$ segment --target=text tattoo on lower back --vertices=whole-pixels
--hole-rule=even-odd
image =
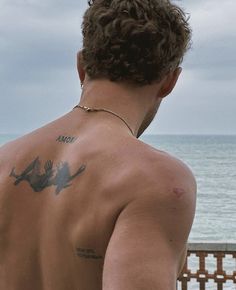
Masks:
[[[52,186],[56,186],[55,194],[57,195],[64,189],[72,185],[72,180],[79,176],[85,171],[86,167],[85,165],[80,166],[80,167],[75,174],[71,175],[69,166],[68,162],[63,162],[59,163],[56,167],[53,167],[53,162],[49,159],[44,165],[44,173],[41,174],[41,163],[38,156],[22,173],[18,175],[15,171],[15,166],[12,170],[9,177],[13,177],[17,180],[14,183],[15,187],[23,181],[27,181],[35,192],[41,192],[46,188]]]
[[[80,256],[78,257],[88,259],[99,260],[104,258],[101,255],[97,255],[95,251],[96,250],[90,249],[77,248],[76,250],[77,252],[77,256]]]

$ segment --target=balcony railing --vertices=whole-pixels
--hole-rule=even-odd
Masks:
[[[188,249],[188,254],[184,268],[178,282],[178,290],[206,290],[210,289],[217,290],[225,290],[223,289],[236,290],[236,244],[234,243],[190,243]]]

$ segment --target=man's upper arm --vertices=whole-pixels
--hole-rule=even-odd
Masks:
[[[178,178],[172,181],[166,188],[166,193],[163,186],[160,192],[150,192],[145,192],[135,200],[131,201],[121,213],[116,223],[114,231],[109,243],[106,254],[105,259],[103,275],[103,290],[166,290],[172,290],[176,289],[176,280],[183,264],[183,258],[186,253],[186,245],[193,220],[195,211],[196,193],[196,186],[194,178],[190,174],[187,178],[187,182]]]

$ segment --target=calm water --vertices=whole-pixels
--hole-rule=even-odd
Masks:
[[[147,135],[142,137],[142,140],[158,149],[166,151],[184,161],[192,170],[196,177],[198,185],[198,194],[196,215],[189,241],[191,242],[206,241],[222,242],[229,242],[236,241],[236,136],[187,136],[173,135],[169,136],[159,135]],[[15,136],[0,135],[0,145],[11,139],[15,139]],[[224,288],[231,290],[236,288],[231,284]],[[213,290],[217,289],[214,284],[208,288]],[[189,289],[200,289],[195,285]],[[236,269],[235,264],[232,268]]]

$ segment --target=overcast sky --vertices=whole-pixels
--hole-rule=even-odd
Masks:
[[[71,110],[78,103],[80,96],[80,84],[78,80],[76,69],[76,53],[81,47],[81,35],[80,28],[83,14],[87,6],[87,0],[0,0],[0,133],[18,133],[23,134],[33,130],[55,119]],[[236,100],[235,96],[236,84],[236,0],[184,0],[176,2],[192,15],[190,21],[193,31],[193,47],[187,56],[183,66],[183,73],[175,91],[164,102],[155,120],[145,133],[158,134],[236,134]]]

